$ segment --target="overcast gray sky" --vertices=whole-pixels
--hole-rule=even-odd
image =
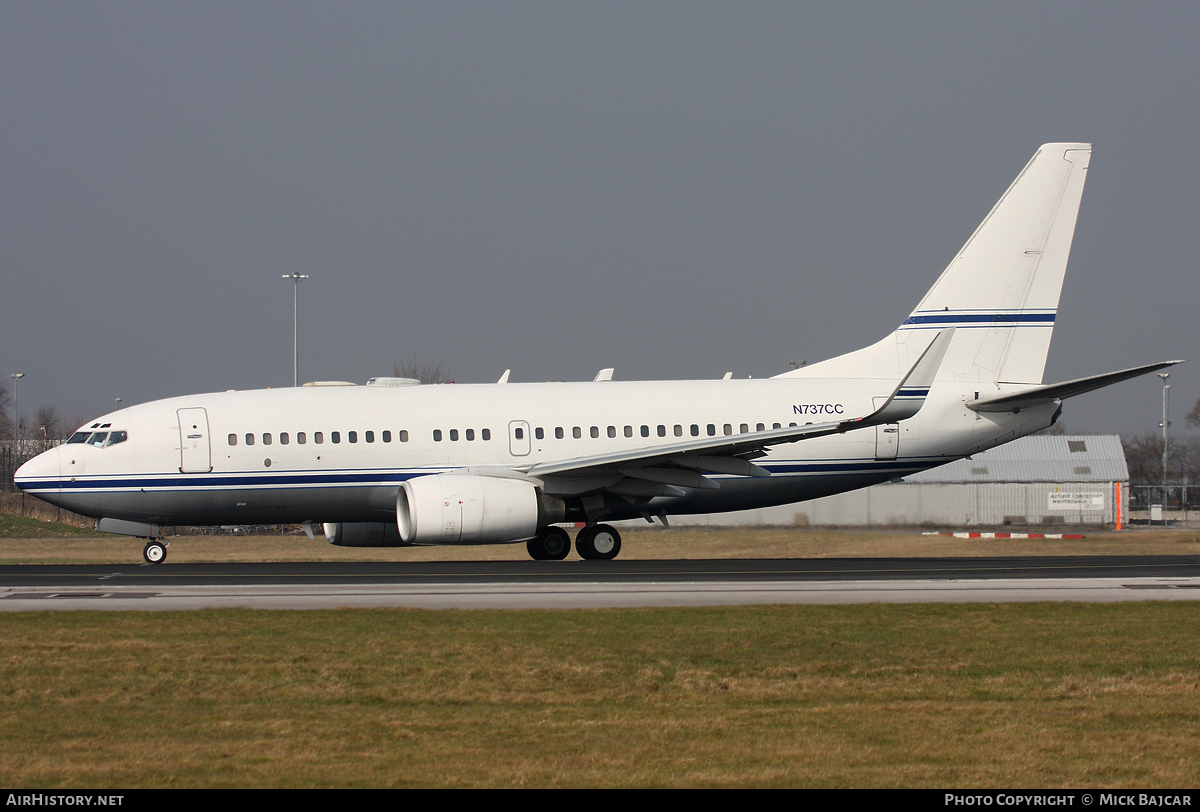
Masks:
[[[513,381],[591,379],[600,367],[615,366],[618,379],[766,376],[864,346],[900,324],[1041,142],[1081,140],[1096,144],[1045,379],[1062,380],[1170,358],[1196,359],[1173,372],[1172,416],[1178,430],[1200,393],[1197,331],[1200,165],[1197,157],[1200,3],[710,3],[682,2],[180,3],[7,3],[0,5],[0,302],[0,373],[22,372],[21,411],[48,403],[81,420],[125,404],[195,392],[291,385],[292,289],[280,274],[310,273],[300,292],[300,378],[363,381],[408,358],[445,362],[458,382],[494,380],[511,366]],[[1131,432],[1157,429],[1162,389],[1153,376],[1070,401],[1062,419],[1074,430]]]

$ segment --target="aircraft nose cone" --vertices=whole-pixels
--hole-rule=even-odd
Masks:
[[[29,460],[17,469],[14,475],[14,482],[19,489],[28,491],[58,487],[60,475],[60,449],[55,447],[40,454]]]

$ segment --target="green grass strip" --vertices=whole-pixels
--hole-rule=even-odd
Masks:
[[[485,786],[1180,787],[1200,784],[1199,604],[1156,602],[1132,604],[872,605],[570,611],[427,611],[409,610],[18,613],[0,616],[0,784],[28,787],[192,787]]]

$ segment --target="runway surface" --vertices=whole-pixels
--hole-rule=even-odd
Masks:
[[[794,603],[1059,601],[1200,600],[1200,556],[1076,556],[1062,557],[718,560],[638,561],[188,564],[108,566],[0,566],[0,611],[97,609],[108,610],[176,610],[225,607],[304,609],[348,607],[479,608],[576,608]]]

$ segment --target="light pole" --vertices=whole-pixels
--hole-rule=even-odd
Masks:
[[[1158,376],[1163,382],[1162,420],[1161,425],[1163,431],[1162,472],[1163,501],[1164,511],[1168,502],[1168,434],[1169,423],[1168,416],[1169,391],[1171,387],[1166,382],[1171,373],[1159,373]]]
[[[14,449],[18,443],[19,423],[20,419],[19,414],[19,380],[24,377],[24,373],[15,373],[9,375],[14,382]]]
[[[114,410],[118,410],[120,408],[119,405],[123,400],[123,399],[124,398],[118,397],[114,399]]]
[[[298,284],[300,280],[309,278],[309,276],[294,272],[292,275],[281,275],[285,279],[292,279],[294,284],[294,312],[293,335],[293,387],[298,386]]]

